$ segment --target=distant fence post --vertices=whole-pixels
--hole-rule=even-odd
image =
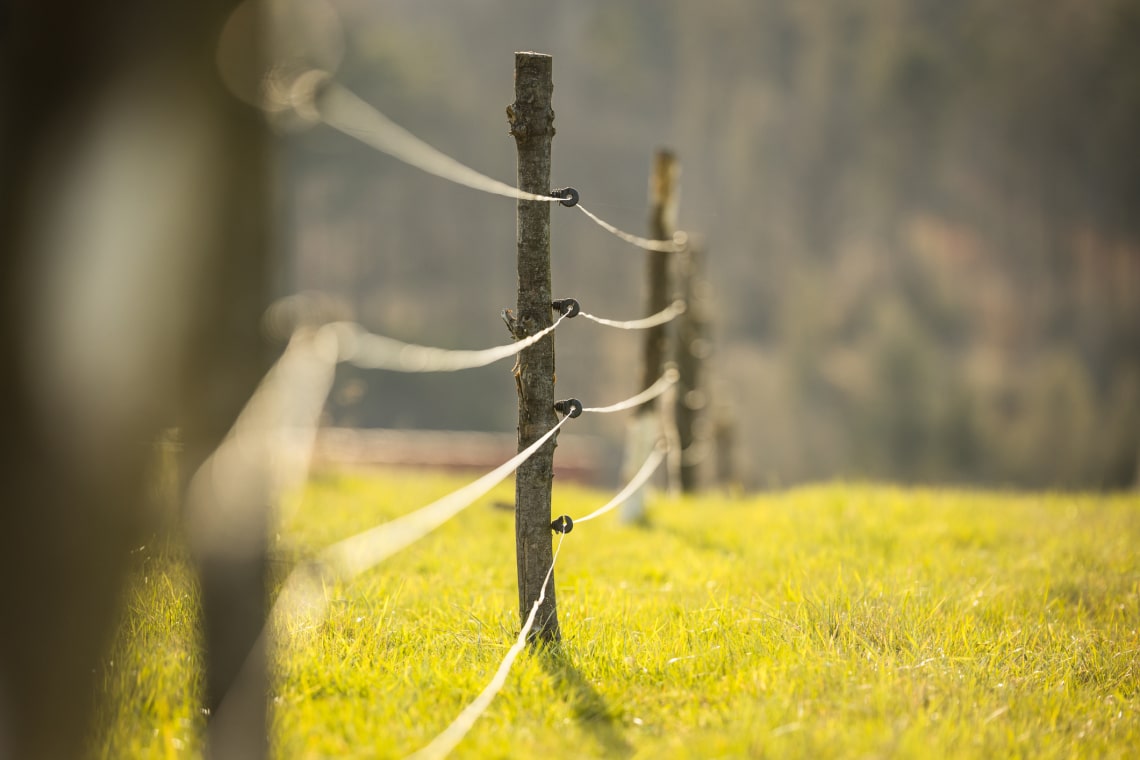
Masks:
[[[655,155],[649,183],[649,235],[651,239],[672,240],[676,227],[680,167],[673,152],[659,148]],[[652,450],[662,433],[662,416],[656,413],[663,402],[655,399],[638,407],[628,429],[624,466],[625,474],[632,476]],[[671,297],[669,282],[670,253],[646,251],[648,285],[647,314],[657,313],[668,307]],[[656,382],[664,370],[668,349],[667,325],[663,324],[646,329],[643,347],[643,377],[641,387],[646,388]],[[644,519],[645,503],[645,489],[641,488],[622,505],[620,512],[622,522],[636,522]]]
[[[705,389],[707,382],[703,375],[703,363],[711,351],[707,335],[708,304],[707,287],[702,274],[704,254],[704,247],[690,238],[687,249],[679,254],[677,272],[680,296],[688,308],[678,317],[675,357],[679,376],[677,387],[675,413],[681,457],[680,468],[680,485],[683,492],[692,493],[698,490],[700,467],[712,445],[707,432],[708,420],[702,420],[702,415],[707,409],[708,395]]]
[[[517,143],[517,179],[520,190],[543,195],[550,194],[551,142],[554,134],[552,102],[552,58],[548,55],[526,52],[515,53],[515,102],[506,108],[511,132]],[[518,468],[516,478],[516,546],[520,617],[523,624],[541,593],[547,571],[552,563],[551,496],[555,439],[551,440]],[[517,340],[529,336],[552,324],[550,252],[550,203],[526,200],[517,201],[517,258],[518,280],[517,307],[510,326]],[[553,333],[520,353],[515,370],[518,399],[518,448],[520,452],[550,430],[557,422],[554,407],[554,340]],[[553,575],[529,636],[530,640],[556,641],[560,639]]]
[[[678,200],[679,165],[674,154],[666,149],[659,149],[655,155],[650,181],[650,192],[649,237],[658,240],[671,240],[675,232]],[[657,313],[668,307],[671,296],[669,282],[670,254],[656,251],[646,251],[648,291],[647,314]],[[643,379],[642,387],[649,387],[660,377],[664,367],[668,350],[667,324],[660,324],[645,331]],[[637,415],[651,414],[656,403],[649,402],[638,408]]]
[[[726,406],[718,412],[713,429],[716,457],[715,461],[716,481],[718,486],[727,494],[731,494],[738,489],[739,480],[736,469],[735,454],[737,435],[735,419],[732,408]]]

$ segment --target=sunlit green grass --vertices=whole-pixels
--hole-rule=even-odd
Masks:
[[[649,527],[620,527],[611,516],[580,526],[566,537],[555,574],[564,644],[555,650],[519,659],[502,693],[455,752],[456,757],[1114,757],[1132,757],[1140,745],[1140,497],[997,494],[836,484],[744,499],[653,500]],[[328,589],[329,616],[316,626],[288,625],[279,632],[272,703],[274,746],[279,757],[400,757],[425,745],[485,686],[517,633],[513,515],[491,505],[513,498],[509,483],[424,540],[354,581]],[[203,720],[194,707],[193,593],[183,562],[166,555],[143,557],[114,661],[107,669],[106,727],[97,738],[102,757],[181,756],[199,753]],[[429,474],[315,477],[298,512],[284,523],[274,547],[281,568],[338,539],[421,505],[464,482]],[[609,495],[556,485],[554,514],[582,515],[603,503]]]

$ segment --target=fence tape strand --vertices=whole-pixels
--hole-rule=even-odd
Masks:
[[[487,493],[549,441],[570,417],[563,417],[543,436],[505,463],[473,482],[413,512],[350,537],[328,547],[313,560],[299,565],[286,577],[266,623],[248,655],[230,692],[234,692],[253,679],[257,660],[266,656],[268,627],[276,624],[281,630],[289,620],[303,617],[311,621],[323,617],[328,607],[326,587],[330,581],[351,579],[425,536]],[[228,700],[223,698],[222,710]]]
[[[481,367],[514,355],[533,345],[556,329],[567,316],[562,314],[552,325],[528,337],[510,344],[479,350],[452,350],[406,343],[398,340],[371,333],[358,324],[349,322],[334,323],[339,345],[339,359],[366,369],[382,369],[410,373],[449,372]]]
[[[585,516],[574,520],[574,525],[579,525],[584,522],[592,520],[605,514],[619,506],[631,497],[652,475],[664,460],[668,449],[662,440],[653,450],[642,466],[628,484],[605,505]]]
[[[639,406],[661,395],[679,380],[679,374],[675,368],[669,368],[664,373],[653,385],[639,393],[623,401],[604,407],[591,407],[583,408],[583,413],[596,413],[601,414],[618,412]]]
[[[409,756],[409,760],[439,760],[447,756],[467,734],[504,686],[510,670],[518,656],[526,646],[529,633],[533,626],[538,610],[545,599],[547,590],[566,534],[561,534],[538,598],[533,605],[527,619],[514,644],[507,653],[492,679],[484,689],[456,718],[449,726],[422,749]]]
[[[661,311],[641,319],[621,321],[601,318],[583,311],[579,315],[598,324],[625,330],[637,330],[649,328],[667,323],[685,312],[686,306],[684,300],[677,300]]]
[[[415,168],[465,187],[487,193],[522,200],[559,204],[565,198],[531,193],[485,175],[440,151],[396,123],[346,88],[320,72],[309,72],[320,74],[323,85],[314,89],[311,104],[322,121],[329,126]],[[623,241],[649,251],[672,253],[684,251],[687,243],[687,233],[677,232],[671,240],[654,240],[628,233],[599,217],[580,204],[575,204],[577,208],[598,225]]]
[[[345,539],[327,548],[320,556],[325,566],[342,578],[351,578],[372,567],[401,549],[418,540],[457,514],[496,486],[555,435],[569,417],[563,417],[542,437],[511,459],[475,481],[418,510]]]
[[[683,232],[676,232],[673,240],[654,240],[638,236],[624,231],[597,216],[579,203],[576,207],[596,224],[620,239],[633,245],[649,251],[669,253],[677,253],[683,251],[687,242],[687,235]]]
[[[485,175],[436,149],[393,121],[343,86],[328,80],[315,97],[315,107],[324,123],[388,155],[425,172],[469,188],[492,194],[523,200],[557,203],[563,199],[527,192]]]

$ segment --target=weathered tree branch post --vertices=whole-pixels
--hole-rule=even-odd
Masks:
[[[510,131],[517,143],[517,180],[520,190],[545,195],[550,193],[551,147],[554,114],[551,107],[552,83],[552,57],[541,54],[520,51],[515,57],[515,102],[507,108]],[[518,468],[516,478],[516,545],[520,617],[524,623],[539,596],[552,561],[551,498],[554,438]],[[529,336],[553,323],[550,254],[550,203],[519,199],[517,206],[517,257],[518,279],[517,310],[513,317],[512,331],[517,340]],[[520,353],[515,369],[518,398],[518,446],[520,451],[532,444],[557,423],[554,407],[554,339],[552,334]],[[533,640],[556,641],[560,639],[553,575],[529,637]]]
[[[675,355],[679,374],[676,398],[676,420],[681,451],[680,474],[681,491],[692,494],[698,489],[700,465],[711,445],[700,415],[706,410],[708,397],[702,371],[703,362],[710,352],[707,336],[707,285],[702,276],[704,250],[690,239],[687,249],[678,255],[677,270],[680,297],[686,304],[686,311],[678,318]]]
[[[658,149],[655,155],[653,169],[650,180],[650,191],[649,237],[656,240],[672,240],[675,232],[678,203],[678,193],[679,165],[674,154],[666,149]],[[655,314],[668,307],[670,299],[669,276],[670,258],[672,254],[655,251],[647,251],[648,298],[646,314]],[[643,380],[642,387],[648,387],[657,381],[664,369],[668,348],[666,323],[645,330]],[[635,410],[638,415],[652,414],[656,402],[648,402]]]
[[[717,486],[727,494],[739,493],[740,488],[736,465],[736,454],[735,450],[738,434],[736,426],[734,410],[729,406],[723,406],[717,413],[713,426],[713,432],[716,456],[715,462],[716,478]]]
[[[649,185],[649,237],[658,240],[672,240],[675,232],[678,203],[679,165],[674,154],[666,149],[658,149],[655,155]],[[655,399],[639,406],[627,432],[624,472],[629,477],[638,469],[662,433],[662,421],[659,413],[659,401]],[[669,271],[671,253],[647,251],[648,296],[646,314],[653,314],[665,309],[670,302]],[[642,387],[647,388],[658,380],[664,370],[668,348],[667,325],[661,324],[644,331],[643,358],[644,356]],[[638,522],[644,519],[644,487],[623,504],[619,512],[623,522]]]

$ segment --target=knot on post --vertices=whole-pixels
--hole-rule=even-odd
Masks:
[[[583,412],[583,404],[576,398],[571,398],[559,401],[554,404],[555,411],[571,418],[576,418]]]
[[[552,531],[563,534],[569,533],[573,528],[573,520],[566,514],[555,519],[551,524]]]
[[[575,299],[571,298],[561,299],[552,301],[552,308],[568,318],[572,318],[578,315],[581,311],[579,302]]]
[[[559,204],[568,207],[573,207],[577,205],[579,200],[579,194],[577,190],[571,187],[567,187],[551,191],[551,197],[562,199]]]

